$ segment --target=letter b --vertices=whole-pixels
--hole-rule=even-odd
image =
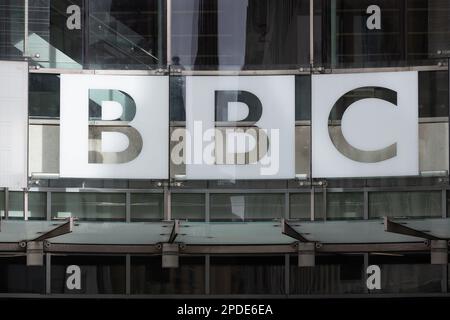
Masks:
[[[100,163],[105,164],[112,163],[116,164],[129,162],[138,157],[142,150],[143,145],[143,141],[139,132],[128,124],[136,116],[136,105],[133,99],[129,95],[122,91],[117,90],[95,89],[89,89],[89,155],[88,159],[89,163]],[[117,126],[115,123],[110,121],[117,121]]]

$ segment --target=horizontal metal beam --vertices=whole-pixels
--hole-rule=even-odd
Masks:
[[[142,245],[103,245],[81,244],[59,244],[51,243],[44,250],[48,253],[57,253],[61,254],[68,253],[77,253],[84,254],[99,253],[122,254],[157,254],[161,253],[161,248],[158,248],[156,244]]]
[[[433,235],[426,233],[422,231],[411,228],[399,223],[395,222],[391,220],[387,217],[384,217],[384,223],[385,231],[388,232],[405,235],[408,236],[416,237],[429,240],[442,240],[442,239]]]
[[[180,248],[179,253],[188,255],[219,254],[298,254],[298,249],[295,241],[291,244],[243,245],[189,245],[183,244]],[[122,254],[161,254],[161,246],[156,244],[140,245],[118,245],[66,244],[49,243],[44,249],[44,252],[58,254]],[[316,253],[352,253],[381,252],[415,252],[430,251],[429,245],[424,242],[415,242],[413,243],[389,243],[367,244],[322,244],[316,248]],[[22,252],[25,250],[17,244],[6,244],[0,244],[0,252]]]

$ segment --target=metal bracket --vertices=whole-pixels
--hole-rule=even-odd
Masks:
[[[416,237],[428,240],[443,240],[442,238],[429,234],[423,231],[413,229],[402,224],[395,222],[391,220],[387,217],[384,217],[384,223],[385,231],[388,232],[405,235],[408,236]]]
[[[285,218],[281,219],[281,233],[292,238],[304,243],[311,242],[298,232],[291,226],[289,224],[286,220]]]
[[[51,230],[46,232],[35,239],[31,241],[33,241],[37,242],[46,240],[52,238],[56,237],[73,232],[74,222],[74,218],[70,216],[66,222],[58,226]]]
[[[180,224],[179,220],[174,220],[174,223],[171,232],[168,242],[169,243],[174,243],[175,240],[179,233],[180,228]]]

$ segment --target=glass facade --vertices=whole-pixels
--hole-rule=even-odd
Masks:
[[[176,239],[186,239],[200,246],[235,246],[240,235],[252,248],[271,244],[270,232],[241,235],[231,232],[225,242],[217,229],[224,226],[279,226],[281,221],[307,229],[300,235],[320,243],[315,226],[346,222],[379,225],[384,216],[414,226],[424,221],[434,228],[437,220],[447,221],[449,214],[449,71],[446,53],[450,48],[450,2],[428,0],[245,0],[171,0],[169,6],[166,0],[29,0],[27,8],[22,0],[0,0],[0,60],[26,60],[30,62],[29,85],[29,188],[25,190],[0,189],[0,210],[2,223],[43,223],[42,233],[53,224],[73,217],[80,227],[95,226],[107,233],[112,223],[118,227],[153,226],[178,220],[185,222]],[[295,77],[295,179],[259,180],[222,179],[186,180],[186,165],[169,161],[169,180],[123,179],[68,179],[59,177],[61,75],[74,74],[131,75],[168,77],[169,127],[167,138],[170,153],[180,146],[170,139],[176,133],[186,141],[188,82],[189,76],[272,76],[291,75]],[[384,255],[364,247],[359,252],[317,253],[315,267],[300,268],[293,252],[261,252],[257,250],[231,253],[223,248],[195,254],[180,254],[179,269],[161,268],[161,252],[150,255],[124,252],[120,255],[52,254],[49,267],[28,267],[23,257],[0,256],[0,292],[105,295],[192,295],[367,295],[365,268],[372,264],[379,265],[383,274],[380,294],[447,293],[450,278],[447,266],[430,265],[429,255],[400,249]],[[419,175],[411,177],[312,178],[313,77],[321,75],[379,72],[418,71],[418,149]],[[67,290],[67,268],[72,265],[81,266],[82,281],[80,290]],[[89,122],[102,121],[99,96],[102,92],[91,98]],[[359,97],[347,93],[329,120],[340,121],[345,104]],[[152,243],[150,239],[140,240],[142,246],[164,242],[171,236],[169,227],[153,232],[163,240]],[[118,121],[107,126],[118,127],[133,117],[128,108]],[[128,236],[103,245],[130,245]],[[45,268],[51,268],[50,288],[46,288]],[[84,243],[77,237],[75,244]],[[345,239],[336,245],[347,244]],[[252,127],[245,123],[243,129]]]

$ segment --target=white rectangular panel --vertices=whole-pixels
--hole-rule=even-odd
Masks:
[[[186,179],[289,179],[295,177],[295,76],[192,76],[186,78],[186,128],[187,132],[186,155]],[[239,129],[240,120],[244,128],[255,128],[255,136],[240,136],[232,134],[226,134],[222,144],[217,129],[221,128],[223,132]],[[224,93],[229,95],[234,102],[223,103],[216,115],[216,104],[220,104],[219,94]],[[212,151],[215,155],[214,159],[207,158]],[[234,148],[231,143],[233,139],[237,142]],[[266,150],[268,152],[259,154],[259,150]],[[268,140],[268,147],[262,146]],[[258,149],[253,148],[258,143]],[[251,119],[246,121],[248,115]],[[225,105],[228,110],[223,110]],[[243,151],[248,151],[246,156]],[[258,150],[257,156],[254,150]]]
[[[28,139],[27,135],[28,129],[28,62],[0,61],[0,187],[6,187],[12,189],[22,189],[27,187],[27,157]]]
[[[60,166],[60,177],[85,178],[140,179],[168,179],[168,153],[169,99],[168,76],[127,76],[105,75],[85,75],[63,74],[61,78]],[[111,131],[99,133],[95,140],[89,137],[89,125],[94,122],[89,123],[90,95],[93,90],[111,90],[110,95],[98,97],[92,102],[103,111],[94,124],[101,125],[105,123],[102,119],[108,118]],[[124,111],[121,119],[114,125],[114,119],[109,119],[115,113],[120,119],[122,111],[117,113],[117,109]],[[88,154],[93,151],[93,142],[96,148],[95,162]],[[130,105],[135,105],[130,110]],[[124,132],[131,135],[127,136]]]
[[[418,130],[418,72],[380,72],[376,73],[318,75],[312,75],[312,176],[318,178],[359,177],[408,176],[419,174]]]

